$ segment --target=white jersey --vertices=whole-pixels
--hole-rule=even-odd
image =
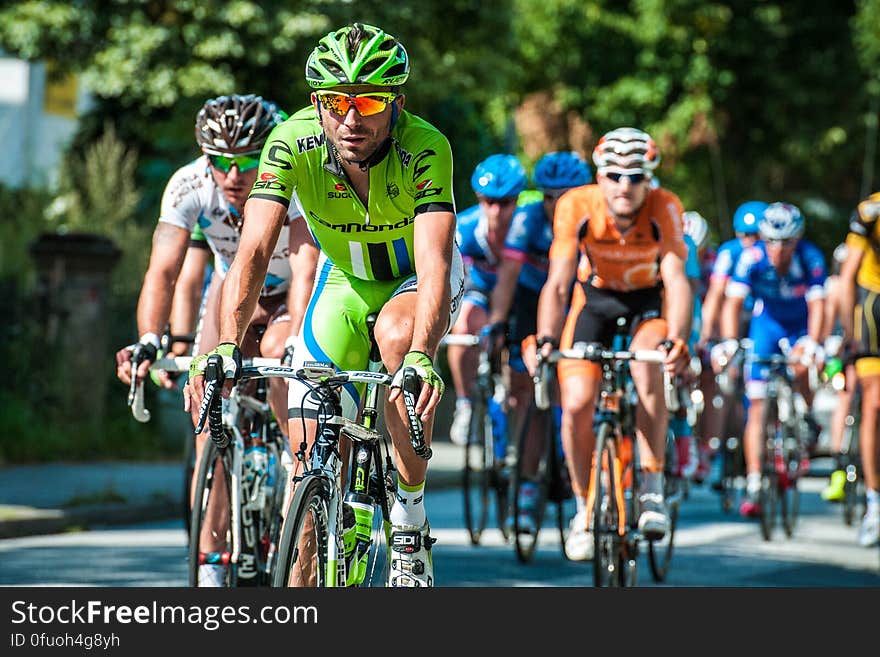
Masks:
[[[171,224],[191,232],[196,225],[200,226],[215,257],[215,269],[221,276],[225,276],[237,251],[240,235],[238,227],[240,216],[225,198],[221,189],[217,186],[211,173],[208,158],[204,155],[175,171],[167,184],[162,199],[159,221]],[[285,292],[289,286],[291,278],[289,259],[289,223],[300,217],[297,204],[293,203],[288,207],[288,214],[269,264],[261,295],[267,296]]]

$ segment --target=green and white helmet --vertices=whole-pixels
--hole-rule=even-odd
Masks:
[[[312,88],[322,89],[349,84],[367,84],[381,86],[400,86],[407,80],[409,73],[409,60],[405,48],[395,38],[376,27],[361,23],[354,24],[329,33],[321,39],[307,60],[306,69],[306,80]]]

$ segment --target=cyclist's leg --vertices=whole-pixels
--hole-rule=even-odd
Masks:
[[[242,344],[242,353],[246,356],[262,356],[268,358],[283,358],[286,340],[290,332],[290,316],[287,311],[285,293],[269,297],[261,297]],[[269,381],[269,403],[282,431],[286,436],[288,429],[286,420],[287,412],[287,380],[272,377]],[[267,328],[257,344],[255,333],[251,327],[261,324]]]
[[[751,323],[749,337],[753,343],[746,360],[746,396],[749,403],[743,441],[747,480],[746,487],[747,498],[743,500],[740,509],[741,515],[751,517],[760,515],[761,510],[758,501],[761,484],[764,425],[764,406],[767,394],[767,385],[770,368],[751,362],[755,359],[765,358],[781,352],[778,341],[787,334],[780,324],[763,314],[754,318]]]
[[[393,404],[385,400],[384,417],[392,442],[398,469],[398,492],[390,516],[392,527],[390,543],[393,551],[389,573],[389,585],[394,586],[433,586],[434,581],[430,531],[425,504],[425,485],[428,462],[417,455],[412,446],[404,401],[401,395]],[[390,372],[396,372],[412,345],[418,284],[416,276],[404,280],[389,296],[381,307],[374,331],[374,335],[380,350],[385,368]],[[456,247],[450,269],[450,289],[452,295],[449,318],[437,318],[445,323],[446,331],[455,324],[460,310],[464,286],[464,269],[460,253]],[[435,413],[432,413],[422,422],[426,444],[431,443]]]
[[[859,358],[856,362],[856,370],[862,390],[861,395],[862,403],[859,436],[862,463],[866,492],[866,511],[859,534],[859,543],[864,546],[876,545],[880,538],[880,473],[880,444],[878,444],[878,422],[880,422],[880,336],[877,331],[880,324],[880,295],[860,287],[859,292],[860,321],[856,325],[860,352],[869,353],[878,357]]]
[[[508,436],[518,435],[520,426],[524,420],[534,392],[534,385],[523,361],[521,343],[525,337],[534,334],[536,330],[537,307],[538,293],[519,284],[516,291],[509,319],[509,330],[508,365],[510,380],[510,388],[508,426]],[[527,437],[526,462],[524,472],[529,475],[534,475],[541,454],[545,429],[541,422],[534,422]]]
[[[479,348],[475,346],[449,345],[447,349],[447,360],[451,375],[456,396],[456,405],[453,419],[450,429],[450,439],[457,444],[463,444],[467,442],[470,424],[471,405],[470,398],[475,380],[479,356]],[[454,335],[478,335],[488,321],[488,297],[486,292],[474,288],[466,291],[462,303],[461,311],[449,332]]]
[[[593,536],[589,529],[591,510],[588,500],[592,470],[592,458],[595,447],[594,420],[598,382],[602,374],[597,364],[581,360],[560,360],[557,366],[562,413],[560,431],[570,480],[577,507],[576,512],[570,523],[570,530],[565,549],[568,558],[577,561],[592,560],[594,549]],[[588,306],[582,285],[574,285],[570,310],[560,340],[560,349],[570,348],[576,341],[609,343],[613,334],[613,325],[604,311],[614,315],[619,308],[612,306],[609,310],[598,295]]]

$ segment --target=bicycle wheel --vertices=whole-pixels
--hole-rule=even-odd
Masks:
[[[189,551],[188,565],[189,569],[189,587],[199,587],[199,566],[204,565],[225,566],[223,586],[232,587],[238,585],[236,569],[230,562],[233,549],[233,536],[229,518],[231,506],[231,481],[232,449],[221,450],[208,438],[204,443],[199,466],[190,526]],[[212,521],[215,527],[213,532],[203,526]],[[226,529],[222,532],[215,531],[217,525],[225,525]]]
[[[674,473],[673,468],[667,467],[664,476],[664,495],[667,505],[669,516],[669,528],[662,540],[648,540],[649,562],[654,582],[664,582],[668,574],[673,552],[674,537],[682,494],[682,480]],[[670,439],[667,443],[666,465],[671,466],[675,461],[674,440]]]
[[[465,521],[471,543],[475,545],[479,544],[482,532],[486,527],[488,516],[490,474],[493,457],[491,446],[487,446],[487,434],[491,435],[490,420],[484,400],[475,394],[472,404],[472,410],[468,443],[464,446],[465,456],[462,480]]]
[[[548,420],[547,413],[539,410],[533,401],[528,408],[517,443],[517,455],[513,481],[513,521],[515,552],[520,563],[527,563],[532,559],[545,514],[550,479],[552,475],[549,458],[551,452],[545,447],[538,462],[536,472],[527,476],[524,471],[527,457],[528,438],[534,424]],[[534,491],[532,508],[528,510],[529,526],[523,526],[521,515],[524,511],[520,506],[522,496],[521,491],[525,483],[531,484]],[[550,441],[550,447],[555,448],[554,443]]]
[[[806,451],[798,447],[791,449],[786,449],[784,457],[785,476],[780,478],[779,494],[782,523],[785,533],[788,538],[792,537],[799,518],[800,500],[799,484],[800,474],[800,463]]]
[[[185,531],[188,544],[191,530],[192,508],[191,502],[192,484],[193,477],[195,476],[196,463],[195,454],[195,437],[190,430],[185,437],[183,491],[181,510],[184,521]]]
[[[617,504],[617,489],[619,482],[615,480],[614,467],[616,456],[616,449],[611,425],[603,422],[597,433],[593,479],[594,493],[593,524],[594,554],[593,559],[594,587],[616,587],[624,584],[622,538],[619,533],[619,510]]]
[[[296,487],[283,525],[281,541],[273,574],[273,587],[328,587],[328,544],[329,528],[328,493],[329,487],[323,478],[316,476],[306,476]]]

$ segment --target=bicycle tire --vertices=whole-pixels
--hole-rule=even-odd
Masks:
[[[531,479],[526,479],[523,472],[523,466],[527,441],[532,423],[547,419],[532,401],[524,418],[517,443],[517,454],[513,482],[513,533],[516,557],[520,563],[528,563],[533,558],[546,510],[551,475],[549,457],[549,450],[545,447],[539,460],[536,474]],[[520,526],[520,489],[526,480],[536,485],[536,500],[532,516],[533,526],[531,532]],[[550,446],[555,447],[551,441]]]
[[[611,425],[603,422],[597,432],[593,478],[594,493],[593,526],[594,552],[593,561],[594,587],[617,587],[624,584],[622,537],[619,533],[619,510],[617,504],[616,490],[619,483],[615,479],[613,464],[616,458],[616,448]],[[608,462],[608,468],[603,467],[604,462]]]
[[[197,480],[191,517],[188,553],[189,587],[199,587],[199,567],[205,559],[205,555],[200,550],[200,536],[209,505],[218,504],[227,510],[227,526],[229,516],[228,511],[231,507],[231,450],[221,450],[208,438],[204,443],[198,470]],[[229,562],[233,549],[232,528],[228,526],[222,549],[215,552],[209,559],[219,559],[221,564],[227,565],[224,584],[227,588],[237,586],[237,573],[234,565]],[[212,495],[219,481],[224,482],[226,494],[220,499]],[[221,470],[218,474],[218,463]]]
[[[321,476],[307,476],[296,485],[282,529],[282,537],[273,574],[272,587],[283,588],[292,586],[322,588],[328,586],[327,567],[328,561],[329,511],[328,484]],[[311,519],[311,526],[306,522]]]
[[[800,501],[799,481],[800,477],[799,469],[802,456],[800,447],[792,450],[786,450],[784,457],[784,462],[787,469],[786,476],[781,483],[779,493],[782,524],[785,533],[788,538],[792,538],[799,519]]]
[[[682,494],[681,488],[683,481],[672,470],[671,466],[675,461],[674,440],[667,439],[667,445],[666,462],[667,466],[664,478],[664,496],[667,501],[667,507],[669,515],[669,528],[662,540],[648,540],[649,565],[655,582],[664,582],[668,574],[674,549],[674,537]]]
[[[183,493],[182,498],[181,511],[184,522],[185,533],[188,547],[189,543],[191,530],[192,510],[191,500],[192,498],[192,485],[195,474],[196,467],[195,450],[195,438],[192,431],[188,431],[185,438],[184,456]]]
[[[464,447],[464,460],[462,484],[465,522],[472,545],[478,545],[488,520],[490,472],[492,455],[486,441],[487,425],[490,421],[485,401],[477,395],[473,398],[470,428],[467,443]]]
[[[560,547],[563,557],[567,559],[566,544],[570,530],[564,506],[566,500],[573,499],[573,494],[568,476],[564,455],[557,443],[558,428],[556,424],[555,414],[550,412],[547,428],[548,435],[549,473],[550,477],[549,482],[548,499],[556,504],[556,525],[560,541]]]

